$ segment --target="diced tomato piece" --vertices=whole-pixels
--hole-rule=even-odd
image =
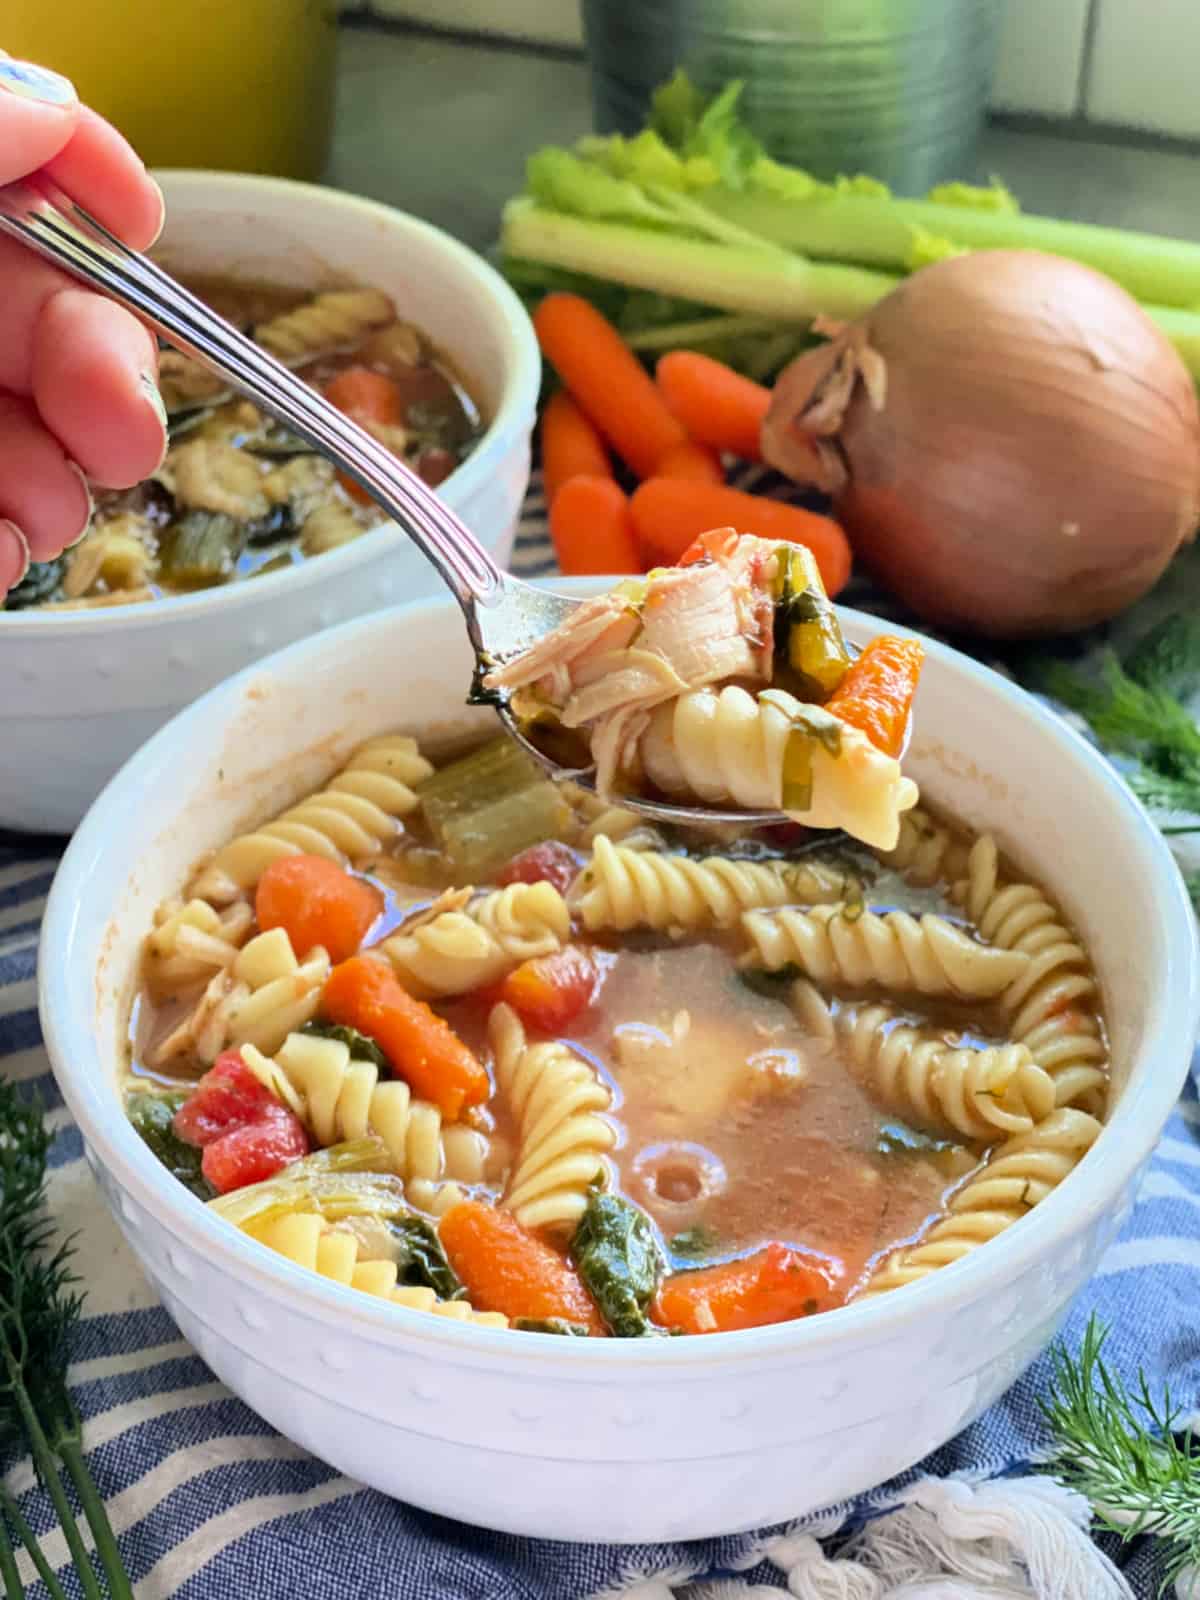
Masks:
[[[558,952],[526,961],[509,974],[499,988],[499,998],[513,1007],[528,1025],[551,1034],[564,1027],[590,1004],[594,996],[598,979],[596,966],[584,950],[568,945]]]
[[[768,1325],[809,1315],[839,1303],[844,1295],[835,1287],[843,1275],[836,1264],[774,1241],[751,1255],[709,1267],[674,1274],[663,1281],[651,1313],[654,1320],[664,1326],[681,1328],[686,1333],[722,1332]]]
[[[307,1133],[297,1117],[285,1107],[274,1102],[274,1108],[256,1122],[232,1129],[206,1145],[202,1159],[202,1173],[219,1192],[223,1193],[266,1180],[293,1161],[308,1154],[310,1146]]]
[[[561,893],[565,893],[578,874],[579,865],[574,852],[561,841],[549,840],[527,848],[509,861],[496,878],[496,884],[503,886],[515,883],[536,883],[542,881],[550,882]]]
[[[274,1108],[282,1109],[273,1095],[254,1075],[236,1050],[229,1050],[219,1056],[212,1068],[199,1079],[194,1090],[173,1119],[173,1130],[179,1138],[196,1146],[206,1146],[230,1131],[259,1121]]]

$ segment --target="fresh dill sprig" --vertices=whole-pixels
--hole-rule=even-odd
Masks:
[[[1047,692],[1086,719],[1099,740],[1113,751],[1142,756],[1153,767],[1173,765],[1200,772],[1200,731],[1192,717],[1168,689],[1153,682],[1140,682],[1127,673],[1114,653],[1108,650],[1103,656],[1094,682],[1062,662],[1045,663],[1037,673]]]
[[[1101,1357],[1108,1331],[1092,1316],[1075,1359],[1059,1344],[1052,1349],[1053,1379],[1050,1397],[1038,1401],[1059,1449],[1048,1469],[1088,1499],[1100,1524],[1126,1541],[1150,1533],[1169,1542],[1163,1588],[1185,1568],[1200,1563],[1200,1441],[1195,1441],[1190,1431],[1176,1432],[1181,1414],[1166,1388],[1156,1401],[1142,1371],[1132,1394]]]
[[[22,1097],[13,1085],[0,1082],[0,1434],[14,1431],[25,1438],[38,1474],[56,1511],[86,1600],[104,1600],[104,1591],[88,1556],[59,1466],[65,1467],[86,1518],[111,1600],[132,1600],[132,1591],[102,1499],[88,1471],[83,1451],[81,1419],[67,1387],[68,1337],[83,1305],[71,1266],[71,1243],[55,1242],[53,1226],[45,1213],[46,1164],[51,1140],[39,1102]],[[0,1522],[10,1522],[37,1565],[41,1554],[14,1501],[0,1503]],[[8,1580],[5,1537],[0,1540],[0,1573]],[[63,1592],[53,1582],[46,1584],[52,1595]]]

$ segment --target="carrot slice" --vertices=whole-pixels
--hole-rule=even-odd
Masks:
[[[680,1328],[687,1333],[726,1332],[795,1319],[825,1309],[841,1298],[834,1290],[834,1272],[830,1265],[780,1243],[772,1243],[752,1255],[705,1268],[673,1274],[661,1284],[651,1317],[662,1326]]]
[[[630,502],[634,527],[644,564],[674,564],[705,531],[732,525],[739,533],[808,546],[814,555],[828,596],[833,597],[843,588],[850,574],[851,550],[841,526],[832,519],[804,509],[727,487],[655,476],[639,486]]]
[[[559,390],[549,400],[543,412],[541,428],[541,449],[544,492],[547,506],[552,506],[559,490],[570,479],[577,476],[611,478],[612,472],[610,461],[600,434],[565,390]]]
[[[440,1220],[439,1237],[453,1267],[466,1286],[470,1302],[478,1309],[501,1312],[509,1317],[541,1319],[558,1317],[586,1325],[593,1334],[602,1335],[606,1331],[598,1310],[577,1274],[560,1253],[509,1214],[479,1201],[465,1200],[452,1207]]]
[[[558,373],[578,405],[639,478],[649,477],[666,451],[686,440],[685,430],[669,410],[657,387],[610,323],[581,296],[558,292],[548,295],[534,311],[533,322],[543,353]]]
[[[720,486],[726,479],[716,452],[704,445],[689,441],[670,450],[660,461],[656,470],[656,476],[689,480]]]
[[[333,968],[321,994],[321,1013],[326,1020],[358,1030],[378,1043],[398,1076],[404,1078],[417,1096],[434,1102],[447,1120],[457,1120],[466,1108],[484,1102],[491,1091],[485,1067],[443,1018],[434,1013],[428,1005],[410,996],[387,966],[374,957],[360,954]]]
[[[634,534],[628,498],[612,478],[592,477],[574,477],[559,489],[550,511],[550,532],[560,570],[565,575],[605,574],[627,575],[643,571]]]
[[[383,908],[383,895],[373,885],[344,871],[335,863],[317,856],[297,855],[279,859],[267,867],[259,881],[255,897],[255,914],[261,932],[283,926],[298,957],[317,946],[323,946],[334,963],[342,962],[357,952]]]
[[[656,366],[656,381],[672,413],[681,421],[691,438],[703,444],[754,461],[761,460],[760,433],[771,399],[771,391],[700,352],[681,350],[665,354]]]
[[[401,423],[403,410],[400,389],[393,380],[365,366],[351,366],[336,375],[325,387],[325,396],[334,406],[356,420],[366,420],[387,424]]]
[[[894,757],[900,754],[923,662],[924,648],[918,640],[886,635],[872,640],[847,670],[836,690],[825,703],[825,709],[863,732],[879,750]]]

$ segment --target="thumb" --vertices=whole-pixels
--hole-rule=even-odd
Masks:
[[[47,163],[63,149],[72,137],[79,115],[80,107],[73,85],[64,77],[43,67],[15,60],[0,52],[0,183],[6,183],[30,174]]]

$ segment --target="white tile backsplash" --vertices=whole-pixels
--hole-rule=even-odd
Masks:
[[[1200,0],[995,0],[1005,10],[992,103],[999,110],[1057,118],[1082,118],[1200,140],[1200,94],[1196,86],[1200,49]],[[465,33],[491,34],[561,46],[582,45],[580,0],[348,0],[349,8]]]
[[[1005,16],[1001,31],[992,105],[1001,110],[1062,117],[1074,115],[1079,106],[1086,28],[1090,0],[1005,0]]]
[[[1095,0],[1097,10],[1088,81],[1085,87],[1084,110],[1089,120],[1122,125],[1190,138],[1200,137],[1200,95],[1197,88],[1197,68],[1200,61],[1200,3],[1196,0]]]

